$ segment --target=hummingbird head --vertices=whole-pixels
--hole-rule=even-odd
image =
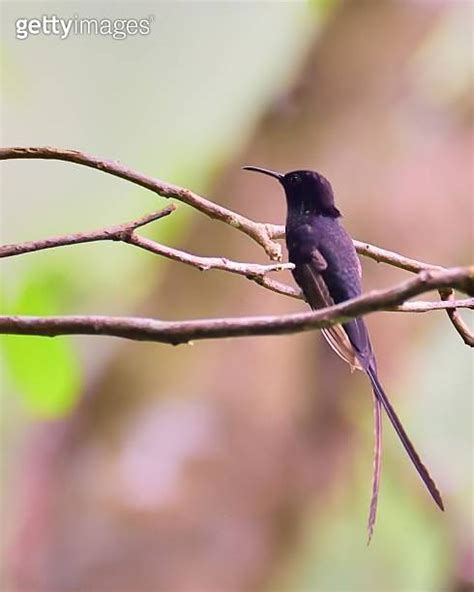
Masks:
[[[325,177],[315,171],[303,170],[291,171],[285,174],[258,167],[250,166],[246,166],[242,169],[258,172],[272,177],[278,180],[284,188],[289,210],[296,210],[299,212],[311,213],[335,218],[341,215],[338,209],[335,207],[333,190],[330,183]]]

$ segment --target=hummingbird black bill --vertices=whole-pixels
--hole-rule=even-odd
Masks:
[[[241,169],[262,173],[272,177],[275,178],[280,181],[284,178],[284,174],[278,173],[278,172],[263,168],[254,166],[245,166]]]

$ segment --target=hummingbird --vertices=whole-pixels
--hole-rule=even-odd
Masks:
[[[341,223],[341,213],[336,206],[332,186],[324,176],[312,170],[295,170],[285,174],[254,166],[246,166],[242,169],[264,174],[276,179],[284,189],[287,206],[287,214],[285,228],[289,261],[294,264],[293,277],[301,289],[306,301],[312,309],[324,308],[359,296],[362,292],[360,262],[351,238]],[[356,318],[345,323],[321,330],[331,348],[352,368],[362,370],[367,376],[372,387],[374,404],[374,461],[371,497],[367,527],[369,544],[373,533],[376,519],[381,470],[382,424],[382,407],[386,413],[410,459],[437,506],[444,511],[444,506],[439,490],[420,458],[387,396],[378,376],[376,360],[365,321],[361,318]]]

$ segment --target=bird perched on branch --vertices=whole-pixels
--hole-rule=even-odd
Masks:
[[[290,260],[294,265],[293,275],[311,309],[320,309],[359,296],[361,292],[361,266],[352,241],[340,222],[341,214],[335,205],[333,191],[329,181],[317,172],[305,170],[292,171],[284,174],[253,166],[247,166],[243,169],[265,174],[277,179],[284,189],[287,203],[286,240]],[[438,507],[444,511],[441,495],[405,431],[384,390],[378,377],[376,361],[365,322],[361,317],[323,330],[323,334],[335,352],[352,367],[365,371],[370,381],[374,397],[375,442],[372,493],[368,521],[368,541],[370,542],[375,523],[380,480],[382,427],[381,408],[383,407],[414,466]]]

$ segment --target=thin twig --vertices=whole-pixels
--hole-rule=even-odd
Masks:
[[[121,178],[150,190],[166,198],[173,198],[189,205],[212,218],[226,223],[235,228],[245,233],[263,247],[271,260],[281,261],[281,246],[270,237],[266,224],[255,222],[222,206],[212,202],[188,189],[173,185],[131,169],[119,162],[100,158],[81,151],[48,147],[7,147],[0,149],[0,160],[15,159],[49,159],[66,161],[96,169]]]
[[[283,294],[298,297],[298,292],[290,287],[282,283],[265,277],[267,273],[275,271],[280,271],[293,268],[293,264],[278,263],[274,264],[266,265],[233,261],[223,257],[209,257],[199,256],[169,247],[135,234],[128,236],[123,241],[148,251],[185,264],[195,267],[202,271],[206,271],[212,269],[225,271],[243,276],[264,286],[273,291]]]
[[[422,301],[408,302],[391,309],[397,312],[416,313],[422,313],[440,310],[452,311],[456,309],[469,309],[474,310],[474,298],[469,298],[465,299],[444,301]]]
[[[135,234],[136,229],[171,214],[177,208],[173,203],[162,210],[142,217],[134,221],[93,231],[62,235],[39,240],[0,246],[0,258],[5,258],[47,249],[99,241],[120,241],[142,249],[197,268],[202,271],[214,269],[225,271],[243,276],[275,292],[296,298],[301,298],[301,292],[285,284],[265,276],[270,272],[294,268],[292,264],[277,263],[266,265],[233,261],[223,257],[209,257],[199,256],[169,247],[147,238]]]
[[[453,289],[447,293],[443,293],[440,289],[440,294],[444,304],[450,303],[454,305],[446,310],[446,311],[452,323],[463,340],[465,344],[471,347],[474,347],[474,335],[469,328],[456,309],[461,307],[458,302],[456,302]]]
[[[353,240],[357,252],[361,255],[369,258],[379,263],[386,263],[399,268],[410,272],[417,273],[423,270],[432,269],[446,269],[441,266],[427,263],[414,259],[403,256],[398,253],[391,251],[363,242],[357,240]]]
[[[5,258],[52,248],[97,241],[124,241],[138,228],[171,214],[177,207],[172,204],[161,210],[141,217],[133,221],[93,231],[69,234],[32,241],[2,245],[0,247],[0,258]]]
[[[474,267],[441,270],[423,271],[413,278],[386,290],[376,290],[340,304],[313,312],[276,316],[209,319],[178,322],[168,322],[159,320],[128,317],[82,316],[56,317],[0,316],[0,333],[13,334],[52,336],[71,334],[106,335],[136,340],[160,342],[175,345],[203,339],[265,335],[279,335],[319,329],[346,322],[350,319],[380,310],[391,309],[408,299],[430,290],[446,287],[453,287],[472,294],[474,287]]]
[[[285,226],[256,222],[210,201],[185,188],[174,185],[144,174],[129,168],[116,161],[104,159],[77,150],[63,149],[48,147],[6,147],[0,149],[0,160],[19,159],[45,159],[66,161],[96,169],[139,185],[167,198],[173,198],[189,205],[212,218],[222,221],[243,232],[252,238],[263,247],[272,260],[281,260],[281,247],[275,240],[285,238]],[[353,240],[357,253],[379,262],[383,262],[411,272],[418,272],[425,269],[443,269],[441,266],[422,262],[376,246],[357,240]]]
[[[414,259],[403,256],[396,252],[381,248],[365,242],[353,239],[354,246],[358,254],[371,259],[379,263],[385,263],[404,270],[415,273],[428,269],[445,269],[444,267],[434,264],[427,263]],[[285,227],[281,225],[267,225],[268,231],[271,238],[276,239],[280,239],[285,237]]]

